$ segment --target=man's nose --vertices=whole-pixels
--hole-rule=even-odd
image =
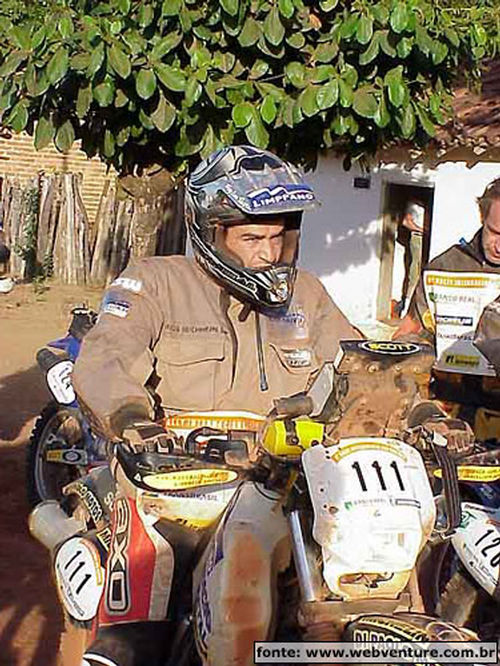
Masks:
[[[273,245],[270,240],[263,240],[260,246],[260,259],[265,262],[271,264],[277,261],[276,251]]]

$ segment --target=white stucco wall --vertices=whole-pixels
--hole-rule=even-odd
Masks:
[[[323,203],[319,209],[306,215],[303,227],[300,264],[320,277],[333,298],[351,320],[361,325],[375,321],[380,262],[383,199],[386,183],[394,183],[434,187],[434,201],[431,231],[430,257],[435,256],[463,237],[469,239],[480,225],[476,200],[489,182],[500,175],[500,163],[480,163],[469,169],[465,163],[445,163],[432,170],[421,165],[408,172],[396,164],[383,165],[371,171],[371,189],[353,189],[353,179],[361,173],[355,166],[349,173],[343,170],[341,161],[332,156],[321,157],[315,171],[306,176]]]

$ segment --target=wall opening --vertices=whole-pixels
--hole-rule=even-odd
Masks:
[[[381,257],[377,301],[377,320],[387,322],[404,315],[408,307],[417,270],[419,275],[422,267],[428,261],[429,253],[434,192],[433,186],[411,185],[387,182],[384,187],[382,217]],[[413,214],[413,219],[421,218],[422,233],[409,228],[408,223],[413,228],[412,221],[408,222],[408,213]]]

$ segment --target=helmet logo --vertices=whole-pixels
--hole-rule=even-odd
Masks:
[[[315,197],[312,190],[302,185],[286,184],[288,185],[280,185],[271,189],[267,188],[261,188],[252,192],[248,193],[248,199],[250,199],[252,209],[256,209],[281,203],[286,203],[296,201],[314,201]]]
[[[282,303],[286,302],[289,296],[289,282],[285,279],[281,279],[269,289],[269,297],[272,302],[278,303]]]

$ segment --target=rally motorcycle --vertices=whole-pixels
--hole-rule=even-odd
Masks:
[[[80,410],[71,382],[71,373],[80,349],[82,339],[95,323],[98,315],[86,306],[78,306],[71,310],[72,319],[66,336],[50,342],[37,352],[37,362],[45,377],[47,386],[53,399],[44,407],[34,426],[26,452],[26,480],[28,501],[32,507],[44,500],[62,500],[62,488],[72,481],[86,474],[93,466],[101,464],[105,461],[103,440],[93,435],[89,425]]]
[[[482,446],[479,451],[459,461],[458,470],[461,500],[461,522],[451,539],[439,555],[435,569],[434,596],[436,613],[441,617],[472,629],[484,640],[498,640],[500,636],[500,452],[497,447],[488,449]]]
[[[246,413],[173,414],[165,418],[164,427],[176,434],[176,442],[169,451],[132,453],[124,443],[115,445],[115,460],[127,483],[135,488],[135,509],[153,523],[159,540],[175,528],[176,575],[185,583],[169,601],[168,614],[174,632],[165,666],[199,664],[206,653],[206,639],[211,626],[207,592],[214,563],[223,556],[220,546],[224,520],[242,483],[250,481],[281,496],[292,549],[292,563],[279,575],[279,600],[275,638],[282,640],[411,640],[477,640],[472,632],[426,614],[415,567],[420,551],[433,537],[451,535],[461,519],[452,467],[444,447],[433,447],[444,482],[440,519],[436,523],[436,507],[424,460],[416,448],[395,435],[418,389],[424,386],[433,357],[426,345],[357,341],[342,343],[343,357],[337,364],[326,364],[308,393],[278,400],[266,419]],[[52,551],[58,592],[67,616],[79,626],[93,626],[106,585],[105,565],[111,537],[109,508],[104,500],[110,486],[100,484],[102,471],[95,469],[63,490],[69,498],[77,485],[78,509],[70,516],[54,501],[42,502],[30,517],[30,531]],[[114,510],[120,517],[114,531],[127,531],[126,512]],[[120,585],[116,585],[114,601],[119,603]]]

